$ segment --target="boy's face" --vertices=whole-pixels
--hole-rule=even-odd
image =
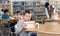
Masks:
[[[24,20],[29,21],[31,17],[32,16],[28,13],[27,12],[24,16]]]
[[[9,12],[6,13],[9,15]]]

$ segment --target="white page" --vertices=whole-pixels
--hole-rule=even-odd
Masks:
[[[34,24],[26,24],[28,25],[24,28],[26,28],[30,29],[31,28],[35,28]]]
[[[34,21],[28,21],[30,22],[23,22],[28,25],[24,28],[35,28],[34,22],[35,23]]]

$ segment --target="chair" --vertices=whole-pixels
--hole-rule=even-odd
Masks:
[[[10,32],[10,30],[9,26],[7,27],[4,26],[5,23],[8,23],[8,19],[1,19],[1,26],[2,36],[3,36],[7,35],[5,34],[7,32],[8,33]],[[11,34],[9,34],[8,35],[9,36]],[[5,30],[4,31],[4,29],[5,29]]]
[[[0,27],[1,31],[1,36],[10,36],[13,32],[11,34],[11,28],[14,26],[11,27],[7,26],[9,27],[5,27],[4,24],[8,23],[8,20],[10,19],[1,19],[1,26],[0,24],[1,28]],[[4,29],[5,29],[5,30],[4,31]],[[6,32],[7,32],[7,33],[6,34]]]
[[[41,16],[42,24],[44,23],[44,16]]]

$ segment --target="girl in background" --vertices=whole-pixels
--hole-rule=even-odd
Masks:
[[[58,13],[54,11],[56,10],[53,8],[51,12],[51,18],[53,18],[57,19],[58,17]]]

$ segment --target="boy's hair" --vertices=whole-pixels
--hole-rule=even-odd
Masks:
[[[49,5],[49,2],[46,2],[45,5],[46,9]]]
[[[26,13],[30,14],[30,11],[26,10],[25,9],[24,16]]]
[[[1,9],[2,12],[4,12],[4,9]]]
[[[9,10],[7,9],[5,9],[4,12],[5,13],[9,12]]]
[[[20,11],[16,11],[16,13],[20,13]]]

